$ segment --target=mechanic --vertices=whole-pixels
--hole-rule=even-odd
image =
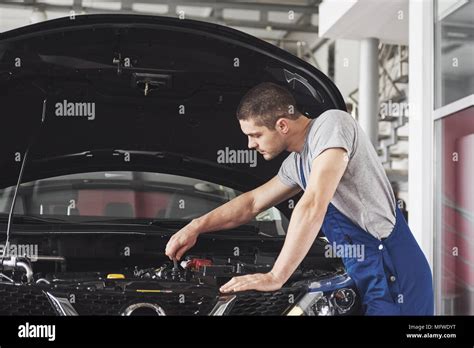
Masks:
[[[264,184],[239,196],[199,218],[195,219],[171,237],[164,252],[172,260],[179,260],[187,250],[193,246],[201,233],[233,228],[248,222],[261,212],[305,190],[293,211],[283,247],[270,272],[253,274],[234,277],[219,289],[224,293],[249,290],[272,291],[280,289],[303,260],[321,228],[331,244],[345,245],[358,243],[364,248],[364,257],[342,257],[347,272],[354,281],[362,298],[364,313],[368,315],[432,315],[434,306],[431,270],[427,261],[410,230],[396,202],[392,188],[372,143],[354,118],[346,112],[339,110],[327,110],[315,119],[308,118],[297,111],[295,100],[289,91],[276,84],[265,82],[254,87],[242,98],[236,114],[242,131],[248,138],[248,147],[257,150],[268,161],[285,151],[291,152],[282,164],[277,175]]]

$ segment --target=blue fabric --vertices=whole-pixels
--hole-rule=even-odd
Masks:
[[[396,223],[389,237],[381,240],[378,239],[351,221],[330,202],[322,226],[323,231],[330,243],[348,250],[346,246],[355,250],[363,248],[363,258],[358,255],[345,255],[342,259],[347,272],[354,281],[362,298],[363,312],[367,315],[433,315],[434,309],[434,301],[431,270],[423,253],[411,232],[407,223],[397,205],[396,210]],[[306,182],[302,168],[302,164],[300,161],[300,174],[303,187],[306,188]]]

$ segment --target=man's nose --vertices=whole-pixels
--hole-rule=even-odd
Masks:
[[[248,148],[251,149],[255,148],[256,147],[256,143],[250,138],[249,137],[248,144]]]

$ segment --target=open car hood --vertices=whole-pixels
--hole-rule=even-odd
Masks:
[[[295,95],[299,109],[310,117],[316,117],[328,109],[345,109],[344,99],[329,78],[309,64],[281,49],[244,33],[222,26],[198,21],[152,16],[120,15],[87,15],[49,21],[21,28],[0,34],[0,95],[2,136],[0,140],[0,188],[16,184],[24,152],[30,147],[29,154],[23,177],[23,181],[83,171],[100,170],[152,170],[179,174],[193,172],[194,176],[246,190],[253,188],[275,175],[286,154],[267,162],[258,154],[256,167],[245,163],[217,163],[218,151],[247,149],[247,138],[241,131],[235,114],[238,103],[246,91],[260,82],[271,81],[286,87]],[[58,117],[58,105],[72,105],[67,103],[85,103],[94,109],[94,117]]]

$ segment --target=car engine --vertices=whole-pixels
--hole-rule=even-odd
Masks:
[[[289,312],[294,305],[307,294],[309,284],[332,277],[336,274],[342,274],[343,270],[323,270],[300,267],[279,291],[270,292],[247,291],[223,295],[218,291],[219,287],[233,277],[247,274],[268,272],[272,265],[265,263],[252,263],[230,258],[188,256],[180,262],[165,261],[159,267],[146,267],[140,266],[126,267],[113,272],[92,271],[42,272],[33,273],[30,261],[23,258],[3,260],[0,275],[0,313],[7,315],[279,315]],[[342,302],[338,297],[334,301]]]

